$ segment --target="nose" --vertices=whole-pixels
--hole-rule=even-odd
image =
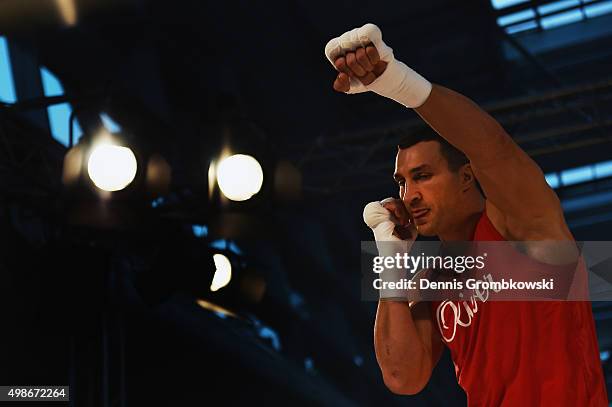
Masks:
[[[410,207],[422,199],[422,196],[420,192],[417,188],[411,187],[413,188],[406,188],[405,192],[402,198],[403,201],[408,208]]]

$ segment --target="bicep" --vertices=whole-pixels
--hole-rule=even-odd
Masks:
[[[557,216],[561,211],[559,199],[555,193],[546,182],[543,172],[535,162],[505,133],[497,136],[503,138],[491,150],[479,157],[470,157],[472,168],[488,200],[503,213],[506,218],[522,221],[535,222],[539,219],[549,219],[553,216]]]
[[[443,347],[442,339],[439,332],[436,328],[431,314],[430,303],[426,302],[421,302],[411,305],[411,312],[415,325],[416,329],[423,344],[426,354],[426,358],[428,374],[431,374],[431,372],[438,362],[442,353]]]
[[[468,98],[447,88],[435,85],[427,101],[420,107],[415,110],[434,130],[469,158],[472,168],[488,199],[507,216],[518,220],[531,219],[547,216],[554,210],[558,210],[560,206],[555,194],[546,183],[543,173],[537,165],[514,141],[497,121]]]

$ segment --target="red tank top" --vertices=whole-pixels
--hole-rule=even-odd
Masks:
[[[600,359],[595,327],[590,301],[500,301],[478,302],[475,312],[466,312],[469,301],[433,301],[432,306],[433,319],[442,336],[443,341],[450,351],[459,385],[465,390],[469,406],[505,407],[556,406],[608,406],[606,390]],[[473,241],[505,241],[484,212],[476,225]],[[514,267],[529,267],[528,262],[536,262],[523,254],[514,259]],[[462,308],[464,312],[460,314],[452,310]]]

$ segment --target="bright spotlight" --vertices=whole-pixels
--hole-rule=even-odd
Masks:
[[[221,192],[229,199],[233,201],[244,201],[249,199],[260,191],[263,183],[263,171],[261,166],[257,160],[250,155],[237,154],[225,158],[219,162],[216,173],[217,179]]]
[[[216,291],[224,287],[229,283],[231,279],[232,269],[231,264],[229,260],[225,255],[221,254],[214,254],[213,257],[216,269],[210,288],[211,291]]]
[[[88,161],[88,172],[89,176],[96,186],[102,190],[111,192],[123,189],[129,185],[135,178],[137,167],[137,163],[135,155],[129,148],[110,144],[103,144],[94,148]]]

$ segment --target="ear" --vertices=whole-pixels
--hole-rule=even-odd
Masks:
[[[475,182],[475,177],[472,170],[471,165],[468,163],[462,166],[459,170],[459,174],[460,178],[462,192],[466,192],[474,186]]]

